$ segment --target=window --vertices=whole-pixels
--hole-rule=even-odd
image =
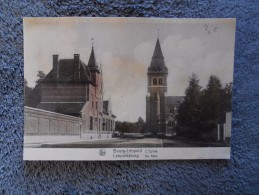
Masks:
[[[163,78],[159,78],[159,85],[163,85]]]
[[[90,116],[90,130],[93,130],[93,118],[94,117]]]
[[[157,85],[157,78],[153,78],[153,85]]]

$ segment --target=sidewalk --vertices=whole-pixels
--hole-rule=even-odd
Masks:
[[[45,145],[45,144],[49,145],[64,144],[71,144],[80,142],[84,142],[85,141],[90,142],[106,140],[110,140],[119,139],[117,138],[101,138],[97,139],[99,138],[92,139],[82,138],[81,136],[81,138],[77,136],[76,139],[62,140],[44,140],[40,141],[40,140],[36,142],[34,141],[35,142],[24,143],[24,147],[40,147],[41,145]]]

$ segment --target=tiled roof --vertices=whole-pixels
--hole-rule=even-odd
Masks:
[[[90,73],[85,64],[80,59],[79,64],[79,71],[77,68],[75,64],[74,63],[74,59],[60,59],[59,62],[59,70],[58,75],[59,75],[57,80],[52,78],[53,70],[53,69],[49,72],[43,80],[42,82],[83,82],[91,82],[90,75]],[[74,73],[77,69],[79,75],[80,75],[79,79],[75,80],[74,77]]]
[[[37,108],[50,111],[73,116],[77,116],[77,117],[81,116],[80,113],[80,112],[84,105],[84,103],[40,103],[37,107]]]

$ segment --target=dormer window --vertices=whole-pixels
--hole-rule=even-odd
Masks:
[[[157,78],[153,78],[153,85],[157,85]]]
[[[159,78],[159,83],[158,81],[159,85],[163,85],[163,78]]]

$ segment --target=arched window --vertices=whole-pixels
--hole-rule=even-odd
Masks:
[[[158,81],[159,85],[163,85],[163,78],[159,78],[159,83]]]
[[[157,85],[157,78],[153,78],[153,85]]]

